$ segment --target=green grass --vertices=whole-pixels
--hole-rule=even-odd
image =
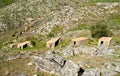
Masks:
[[[38,72],[37,74],[40,76],[55,76],[57,75],[50,74],[43,72]]]
[[[63,27],[60,25],[56,25],[56,26],[52,28],[51,32],[46,36],[48,37],[53,37],[62,32],[63,31]]]
[[[0,47],[1,49],[3,45],[0,41]]]
[[[35,46],[31,47],[27,47],[22,50],[23,51],[38,51],[42,53],[46,52],[46,50],[50,49],[46,47],[46,42],[48,41],[44,40],[42,41],[36,40],[35,42]],[[19,51],[19,49],[16,49],[16,51]],[[15,49],[14,48],[14,50],[15,50]]]
[[[114,37],[113,40],[115,43],[115,44],[120,45],[120,37]]]
[[[120,0],[90,0],[93,2],[119,2]]]
[[[11,4],[12,3],[13,3],[18,0],[0,0],[0,8],[4,7]]]
[[[79,25],[76,27],[70,30],[71,31],[82,30],[86,29],[90,29],[90,26],[92,25],[88,24],[82,24],[80,25]]]
[[[70,44],[71,40],[71,38],[65,38],[67,39],[62,39],[62,42],[61,40],[56,48],[57,49],[62,49],[66,47]]]
[[[97,45],[98,43],[98,39],[96,38],[93,39],[92,37],[88,42],[88,45]]]

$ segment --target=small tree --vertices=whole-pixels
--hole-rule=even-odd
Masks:
[[[91,26],[90,30],[92,34],[92,37],[97,38],[99,38],[105,36],[111,36],[112,34],[109,27],[108,26],[103,20],[103,22],[101,21],[99,22],[95,25]]]

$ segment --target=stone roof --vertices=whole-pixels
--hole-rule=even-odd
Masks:
[[[98,40],[105,41],[107,41],[108,42],[112,40],[112,37],[102,37]]]
[[[47,43],[53,43],[60,39],[60,37],[56,37],[58,38],[53,38],[48,41]]]
[[[30,43],[30,41],[24,41],[26,42],[19,43],[18,46],[24,45]]]
[[[78,37],[80,38],[75,38],[71,40],[73,41],[81,41],[89,39],[85,37]]]

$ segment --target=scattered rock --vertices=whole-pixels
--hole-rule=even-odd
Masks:
[[[29,66],[33,65],[33,63],[29,62],[31,63],[28,63]]]
[[[100,71],[96,68],[91,68],[93,69],[89,69],[85,70],[85,71],[82,76],[100,76]]]
[[[103,66],[102,71],[101,69],[102,73],[102,76],[113,76],[117,74],[115,71],[116,63],[105,63]]]
[[[32,76],[40,76],[36,74],[35,74]]]
[[[62,51],[62,52],[65,57],[77,55],[82,54],[86,54],[90,56],[97,56],[98,52],[98,50],[96,48],[92,47],[82,46],[76,47],[72,47],[68,46],[67,48]]]
[[[119,72],[120,74],[120,65],[118,65],[117,67],[116,65],[115,72]]]

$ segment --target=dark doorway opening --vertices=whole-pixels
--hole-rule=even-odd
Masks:
[[[25,44],[24,46],[23,44],[23,49],[27,47],[27,44]]]
[[[76,45],[76,41],[74,41],[74,45]]]
[[[80,68],[78,72],[78,76],[81,76],[85,70],[81,68]]]
[[[100,45],[101,43],[101,46],[104,42],[105,41],[101,41]]]
[[[59,41],[58,39],[55,43],[55,47],[58,45]]]

